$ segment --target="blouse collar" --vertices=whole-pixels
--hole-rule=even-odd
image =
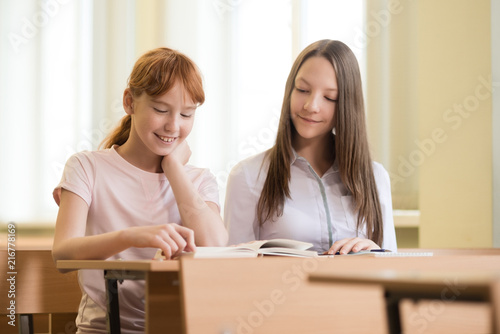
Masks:
[[[309,166],[310,165],[308,161],[303,157],[299,155],[298,154],[292,146],[292,154],[293,154],[292,158],[290,162],[290,165],[301,162],[305,163]],[[339,172],[338,161],[336,158],[333,164],[327,171],[325,174],[326,175],[333,172]]]

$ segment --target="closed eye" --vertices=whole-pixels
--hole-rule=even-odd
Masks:
[[[153,108],[156,112],[162,113],[166,113],[169,111],[167,110],[162,110],[157,108]]]
[[[301,93],[307,93],[308,91],[304,89],[301,89],[297,87],[295,87],[296,90]]]
[[[182,117],[186,118],[190,118],[194,116],[194,114],[181,114]]]
[[[331,102],[337,102],[338,100],[337,99],[333,99],[328,97],[325,97],[325,99]]]

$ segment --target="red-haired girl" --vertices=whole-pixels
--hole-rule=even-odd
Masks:
[[[123,104],[126,114],[118,128],[103,142],[104,150],[77,153],[68,160],[61,181],[52,194],[59,207],[52,253],[54,260],[67,259],[151,259],[159,247],[168,258],[177,256],[183,251],[194,251],[196,246],[224,246],[227,242],[227,233],[220,216],[218,200],[218,188],[214,176],[207,170],[187,165],[191,152],[185,139],[191,131],[197,107],[203,103],[205,99],[201,76],[197,67],[187,56],[167,48],[159,48],[148,52],[138,59],[133,69],[123,96]],[[77,319],[78,333],[106,333],[105,290],[102,271],[82,270],[78,273],[83,295]],[[127,280],[120,286],[119,295],[122,333],[144,332],[144,285],[142,281]]]

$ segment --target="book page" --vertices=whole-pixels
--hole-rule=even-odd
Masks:
[[[293,249],[302,250],[306,250],[312,247],[314,245],[310,243],[295,240],[285,239],[271,239],[273,240],[268,240],[263,243],[260,248],[280,247]]]

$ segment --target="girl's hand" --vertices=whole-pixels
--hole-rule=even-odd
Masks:
[[[165,257],[169,259],[179,256],[183,251],[187,251],[191,252],[196,250],[194,239],[194,232],[190,229],[174,223],[155,226],[132,227],[123,231],[123,236],[125,239],[125,243],[138,248],[158,248],[162,250]]]
[[[362,250],[381,249],[376,243],[369,239],[364,239],[356,237],[357,238],[348,238],[339,240],[334,243],[329,250],[325,254],[335,255],[338,251],[341,255],[347,254],[352,251],[353,252],[358,252]]]
[[[177,163],[183,166],[187,164],[192,153],[188,144],[186,140],[183,140],[171,153],[163,157],[161,164],[162,168],[164,172],[169,169],[169,165],[173,163]]]

